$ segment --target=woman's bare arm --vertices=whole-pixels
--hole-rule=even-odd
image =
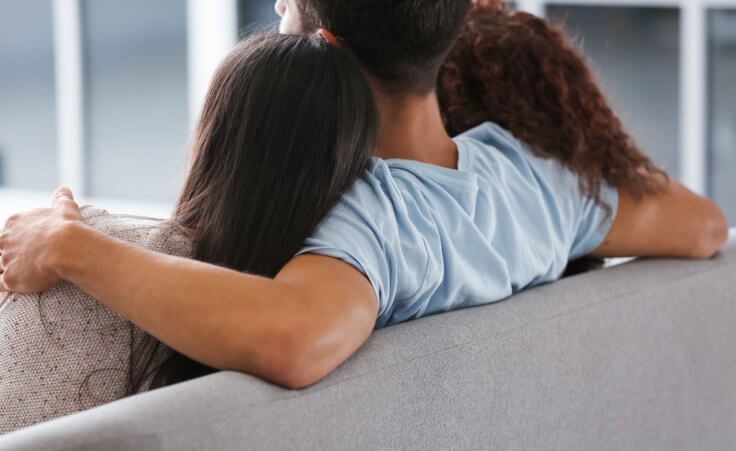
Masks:
[[[3,250],[4,284],[13,291],[23,291],[35,279],[44,278],[52,284],[57,278],[72,282],[98,300],[183,354],[216,368],[244,371],[290,388],[304,387],[324,377],[357,350],[372,332],[377,316],[377,305],[374,291],[366,278],[351,266],[333,258],[311,255],[296,257],[273,279],[249,275],[200,262],[156,253],[136,247],[93,230],[74,220],[74,214],[59,214],[60,209],[77,207],[70,199],[61,199],[50,209],[16,215],[0,238],[0,246]]]
[[[591,255],[602,257],[638,256],[651,256],[701,258],[709,258],[718,251],[728,238],[728,224],[724,215],[717,205],[710,200],[694,193],[672,179],[665,181],[665,189],[660,193],[646,196],[638,200],[634,198],[625,189],[619,189],[619,203],[618,210],[610,230],[603,242]]]

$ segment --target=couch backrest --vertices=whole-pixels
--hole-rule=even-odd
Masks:
[[[287,391],[247,375],[225,372],[144,394],[0,437],[0,450],[135,449],[220,449],[315,448],[338,449],[371,448],[591,449],[730,449],[736,438],[736,244],[734,238],[715,258],[706,261],[642,260],[573,277],[527,291],[496,304],[438,315],[376,331],[358,353],[324,380],[302,391]]]

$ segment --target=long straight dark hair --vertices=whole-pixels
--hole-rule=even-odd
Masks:
[[[239,44],[226,58],[214,76],[193,138],[188,174],[179,196],[173,219],[194,232],[193,258],[248,273],[272,277],[292,258],[343,193],[367,167],[377,142],[378,113],[370,86],[350,55],[324,41],[304,36],[288,36],[269,33],[253,37]],[[203,375],[214,370],[176,353],[160,367],[153,380],[153,388]]]

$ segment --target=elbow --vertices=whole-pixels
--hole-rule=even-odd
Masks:
[[[323,379],[353,354],[365,341],[374,329],[376,302],[371,300],[364,303],[365,307],[352,307],[324,316],[321,308],[309,314],[297,314],[286,320],[280,315],[257,335],[258,340],[235,340],[239,343],[241,370],[288,389],[297,390],[305,388]]]
[[[695,232],[690,257],[700,259],[707,259],[712,257],[724,244],[728,240],[729,229],[727,220],[721,210],[714,204],[711,214],[703,215],[699,218],[699,223]]]
[[[272,368],[267,379],[272,382],[288,390],[299,390],[307,387],[321,380],[326,374],[318,376],[314,376],[314,372],[310,370],[308,366],[304,364],[303,359],[298,355],[293,357],[288,357],[279,361],[279,363]]]
[[[300,390],[306,388],[322,379],[324,376],[317,378],[311,378],[305,377],[305,375],[301,373],[287,373],[284,378],[279,381],[273,381],[278,385],[288,390]]]
[[[331,371],[326,362],[315,356],[314,347],[310,345],[308,340],[291,337],[282,339],[278,343],[274,343],[263,358],[257,375],[277,385],[290,390],[297,390],[305,388],[317,382],[326,376]]]

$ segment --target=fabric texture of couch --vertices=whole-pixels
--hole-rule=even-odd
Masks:
[[[718,256],[706,261],[641,260],[572,277],[521,293],[496,304],[432,316],[376,331],[358,353],[321,382],[301,391],[287,391],[248,375],[225,372],[132,397],[1,436],[0,450],[38,450],[339,449],[596,449],[729,450],[736,444],[736,232]]]

